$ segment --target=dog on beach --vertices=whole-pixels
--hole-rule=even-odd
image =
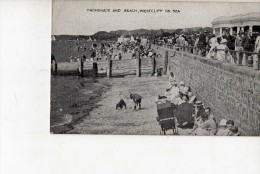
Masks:
[[[116,110],[120,108],[121,110],[124,106],[126,110],[126,104],[124,100],[122,98],[116,105]]]

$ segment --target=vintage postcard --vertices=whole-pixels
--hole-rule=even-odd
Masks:
[[[54,0],[52,6],[51,64],[51,89],[50,132],[54,134],[154,135],[195,136],[260,136],[260,3],[233,2],[196,2],[102,1]]]

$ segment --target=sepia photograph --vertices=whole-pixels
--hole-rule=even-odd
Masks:
[[[109,1],[53,0],[52,5],[51,54],[50,130],[50,134],[89,134],[114,135],[203,136],[260,136],[260,3],[254,2],[189,2]]]

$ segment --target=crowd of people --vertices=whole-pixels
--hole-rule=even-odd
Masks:
[[[225,60],[225,53],[228,53],[227,59],[231,59],[231,56],[233,56],[236,58],[242,57],[242,53],[240,53],[244,51],[248,52],[254,52],[260,54],[260,32],[253,35],[251,31],[248,30],[244,32],[245,31],[240,30],[239,33],[234,32],[231,36],[228,30],[224,30],[223,35],[219,35],[217,36],[207,31],[202,32],[193,34],[186,34],[182,33],[178,35],[177,33],[172,36],[168,37],[163,37],[154,38],[152,42],[157,45],[162,46],[166,46],[170,48],[177,47],[186,47],[193,48],[190,50],[193,54],[202,56],[208,58],[214,58],[214,52],[217,48],[217,59],[221,61]],[[248,63],[252,65],[252,58],[250,53],[247,53],[246,56],[248,56]],[[229,50],[237,51],[235,54]]]
[[[166,89],[166,94],[163,96],[158,96],[158,100],[165,100],[166,102],[170,102],[177,106],[185,103],[189,103],[193,105],[192,122],[186,122],[179,124],[175,116],[175,126],[183,129],[187,128],[188,133],[192,135],[205,136],[209,136],[213,135],[220,136],[238,136],[239,134],[238,127],[234,125],[234,121],[232,120],[221,119],[218,123],[211,110],[211,107],[206,107],[202,102],[198,100],[196,96],[192,94],[191,88],[182,81],[178,84],[172,71],[169,77],[169,88]]]

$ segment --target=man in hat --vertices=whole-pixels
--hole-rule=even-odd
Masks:
[[[251,42],[250,31],[247,30],[245,33],[245,36],[243,38],[242,43],[243,49],[246,51],[250,51],[248,52],[252,51],[251,45],[250,42]]]
[[[204,110],[202,101],[196,101],[194,106],[195,108],[194,113],[195,111],[195,118],[201,117],[205,112],[205,108]]]
[[[235,50],[238,51],[236,54],[237,54],[237,58],[242,58],[242,54],[240,53],[238,52],[242,51],[243,51],[242,41],[243,39],[242,34],[243,36],[243,32],[244,31],[240,30],[235,40]]]
[[[205,31],[203,32],[201,32],[201,34],[199,36],[198,46],[199,50],[199,55],[204,55],[206,52],[206,33],[208,32]]]
[[[259,32],[255,42],[255,51],[257,54],[260,50],[260,32]]]
[[[229,29],[230,28],[228,28],[225,33],[225,35],[223,35],[223,39],[226,39],[227,41],[227,46],[230,50],[234,50],[235,48],[235,39],[231,34],[230,36]]]

